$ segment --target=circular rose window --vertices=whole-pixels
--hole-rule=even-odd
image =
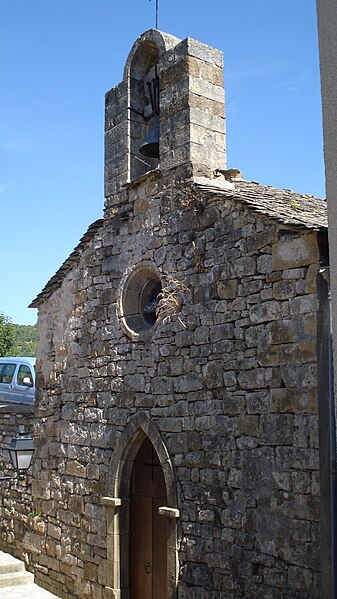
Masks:
[[[148,330],[153,326],[157,319],[156,310],[158,303],[158,296],[162,289],[162,285],[158,273],[152,266],[147,265],[143,265],[134,269],[127,277],[122,290],[121,303],[121,316],[128,332],[133,333],[141,333]]]

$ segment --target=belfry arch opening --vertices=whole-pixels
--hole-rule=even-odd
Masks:
[[[129,77],[129,122],[130,156],[130,180],[134,179],[157,167],[159,163],[159,149],[158,152],[158,157],[152,157],[139,150],[156,134],[159,144],[159,85],[158,81],[159,73],[159,52],[155,43],[150,40],[145,40],[138,48],[133,56],[130,66]],[[153,109],[153,104],[154,96],[156,96],[156,103],[157,109]],[[157,83],[153,83],[156,79]]]

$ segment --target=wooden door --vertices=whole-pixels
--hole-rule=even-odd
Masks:
[[[162,469],[157,455],[150,441],[146,438],[139,450],[134,463],[131,482],[130,507],[130,599],[167,599],[167,524],[166,519],[158,515],[158,507],[166,504],[166,488]]]

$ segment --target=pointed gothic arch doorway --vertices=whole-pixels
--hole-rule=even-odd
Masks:
[[[146,437],[139,449],[133,465],[130,489],[130,526],[129,551],[130,599],[167,599],[167,519],[158,513],[159,507],[167,505],[167,494],[163,471],[157,454],[150,440]]]
[[[134,559],[135,550],[134,539],[130,527],[135,531],[138,522],[144,518],[144,512],[136,507],[130,505],[140,497],[147,496],[148,491],[144,494],[135,492],[142,483],[136,480],[142,478],[142,458],[146,458],[145,464],[149,464],[146,477],[150,476],[150,482],[157,490],[150,493],[153,513],[156,500],[166,499],[157,508],[158,515],[152,523],[160,539],[165,541],[160,548],[161,554],[161,568],[166,564],[166,574],[164,569],[163,579],[166,583],[163,599],[176,599],[178,579],[178,521],[180,514],[177,503],[177,489],[171,459],[167,448],[155,424],[142,412],[138,412],[130,420],[118,440],[111,457],[107,490],[107,496],[102,498],[102,502],[107,508],[107,583],[105,587],[105,599],[133,599],[130,590],[130,584],[135,590],[137,582],[130,580],[135,575],[131,572],[138,566]],[[161,473],[159,482],[152,483],[152,471]],[[151,582],[155,589],[152,599],[160,599],[155,582]],[[142,591],[141,599],[150,597],[146,591]],[[151,455],[143,455],[151,450]],[[150,489],[148,481],[145,486]],[[154,546],[159,547],[156,540]],[[150,508],[146,511],[150,515]]]

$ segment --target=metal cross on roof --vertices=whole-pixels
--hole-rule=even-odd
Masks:
[[[158,29],[158,10],[159,0],[155,0],[156,10],[156,29]],[[152,0],[148,0],[150,1]]]

